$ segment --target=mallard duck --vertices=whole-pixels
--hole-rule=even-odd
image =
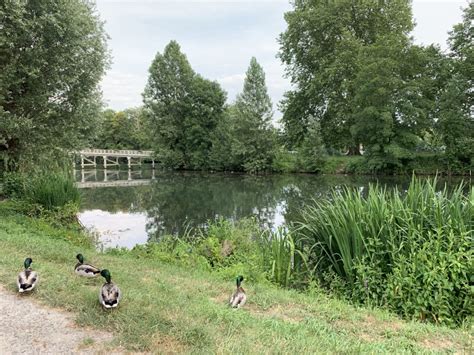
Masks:
[[[101,271],[101,270],[96,267],[89,264],[84,263],[84,258],[82,254],[77,254],[76,258],[80,261],[76,264],[75,269],[75,273],[81,276],[88,277],[95,277],[99,275]]]
[[[236,286],[237,286],[235,291],[232,295],[230,299],[230,305],[234,308],[239,308],[245,305],[247,299],[246,294],[244,290],[241,286],[242,281],[244,280],[243,276],[238,276],[236,279]]]
[[[100,302],[103,306],[103,307],[108,309],[117,307],[120,301],[121,297],[121,292],[118,286],[111,282],[111,276],[109,270],[105,269],[100,272],[100,273],[106,280],[100,291],[99,298]]]
[[[38,281],[38,276],[37,272],[33,271],[31,268],[32,258],[26,258],[24,262],[24,266],[25,270],[19,273],[17,280],[18,291],[21,293],[26,292],[32,291],[35,287]]]

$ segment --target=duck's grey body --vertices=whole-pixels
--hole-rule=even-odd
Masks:
[[[242,287],[238,287],[231,297],[230,300],[230,305],[234,308],[239,308],[245,305],[246,301],[247,298],[244,290]]]
[[[75,273],[80,276],[92,278],[92,277],[96,277],[101,274],[100,273],[101,270],[94,266],[87,264],[85,264],[77,263],[75,267]]]
[[[39,279],[37,272],[33,271],[30,266],[32,262],[32,258],[27,258],[24,263],[25,270],[19,273],[17,280],[18,291],[21,293],[28,292],[32,291],[35,287]]]
[[[109,283],[106,282],[102,287],[100,291],[99,298],[101,304],[106,308],[113,308],[117,307],[120,301],[121,297],[121,292],[117,285],[111,282]]]

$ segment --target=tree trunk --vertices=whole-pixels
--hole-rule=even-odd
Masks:
[[[358,145],[354,145],[349,147],[347,155],[354,156],[360,156],[361,154],[360,150],[360,146]]]

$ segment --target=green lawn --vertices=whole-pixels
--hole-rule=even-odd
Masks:
[[[147,258],[139,258],[131,253],[99,253],[86,244],[77,232],[54,228],[42,221],[14,214],[0,207],[0,283],[15,293],[15,278],[26,256],[32,256],[34,269],[39,272],[41,280],[36,291],[28,296],[48,305],[64,309],[75,314],[77,323],[114,332],[116,336],[112,347],[124,347],[131,350],[149,350],[157,352],[231,353],[319,353],[336,352],[340,353],[383,352],[469,352],[472,348],[472,335],[466,330],[456,330],[413,322],[405,322],[384,311],[358,308],[319,292],[303,294],[270,286],[244,283],[248,296],[248,302],[244,309],[236,310],[227,308],[227,300],[234,287],[233,280],[224,281],[207,272],[182,268]],[[119,284],[123,292],[123,299],[118,309],[113,311],[103,311],[98,302],[98,292],[103,279],[89,280],[76,277],[73,272],[77,252],[82,252],[90,262],[110,270],[114,281]]]

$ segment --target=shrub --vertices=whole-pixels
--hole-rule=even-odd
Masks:
[[[6,196],[11,198],[20,197],[24,195],[27,188],[28,179],[27,179],[26,175],[20,173],[14,172],[5,172],[3,176],[2,187],[2,194]]]
[[[370,187],[366,197],[360,191],[347,189],[336,191],[327,199],[316,202],[302,211],[303,220],[297,229],[298,239],[310,248],[309,264],[314,270],[314,276],[323,282],[327,282],[324,276],[333,271],[346,283],[347,295],[357,302],[386,306],[406,317],[431,320],[438,323],[459,324],[472,315],[472,292],[469,285],[469,279],[474,272],[472,262],[473,253],[472,244],[474,229],[474,187],[468,195],[464,194],[462,184],[450,193],[446,188],[438,191],[436,180],[422,182],[414,178],[407,191],[389,190],[376,185]]]

